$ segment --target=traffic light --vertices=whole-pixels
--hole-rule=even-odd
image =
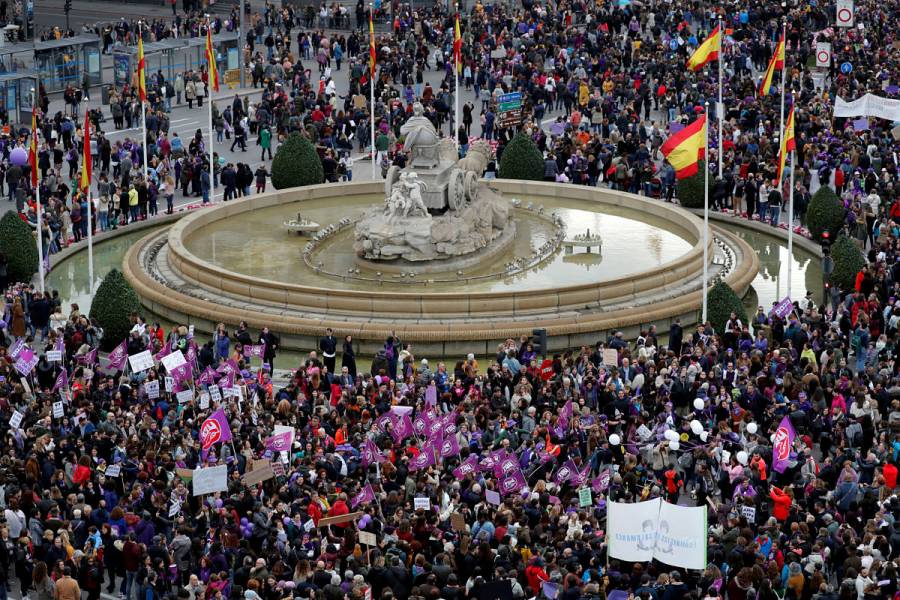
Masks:
[[[828,256],[830,253],[830,248],[831,244],[830,233],[826,230],[822,232],[821,239],[821,250],[824,256]]]
[[[546,329],[542,328],[535,328],[532,333],[532,345],[537,356],[547,356],[547,338]]]
[[[72,7],[72,0],[65,0],[64,7],[64,12],[68,14],[71,11]]]

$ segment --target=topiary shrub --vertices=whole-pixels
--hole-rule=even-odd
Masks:
[[[8,259],[7,273],[9,282],[29,282],[37,270],[39,261],[35,235],[31,227],[21,219],[16,211],[7,211],[0,221],[0,250]]]
[[[544,172],[544,160],[541,152],[533,140],[524,133],[520,132],[514,136],[504,149],[501,156],[498,177],[505,179],[538,180],[543,180]]]
[[[106,276],[98,287],[93,298],[89,315],[92,319],[96,319],[103,332],[101,348],[105,350],[111,350],[123,340],[128,335],[131,328],[130,315],[140,310],[141,305],[137,294],[119,270],[113,269]]]
[[[312,143],[299,133],[294,132],[278,147],[272,163],[271,174],[272,185],[276,189],[280,189],[319,184],[324,182],[324,170],[318,154]]]
[[[698,170],[697,174],[681,180],[677,181],[676,195],[682,207],[693,209],[703,209],[705,200],[704,193],[704,180],[705,176],[706,162],[702,160],[698,162]],[[709,178],[709,192],[710,202],[712,202],[712,187],[715,179],[711,176]]]
[[[844,290],[853,289],[857,274],[865,266],[866,261],[860,249],[852,239],[842,235],[835,240],[831,247],[831,253],[834,268],[829,280]]]
[[[829,231],[833,238],[843,225],[845,216],[845,210],[842,202],[835,192],[828,186],[821,186],[811,198],[806,214],[806,220],[807,226],[813,239],[820,241],[823,231]]]
[[[730,317],[730,313],[734,312],[744,324],[748,324],[748,318],[740,298],[728,284],[720,280],[709,291],[707,297],[707,314],[708,320],[713,326],[716,333],[721,335],[725,333],[725,326]]]

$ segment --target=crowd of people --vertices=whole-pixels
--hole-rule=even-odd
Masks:
[[[846,230],[858,239],[867,259],[852,288],[835,288],[823,306],[807,294],[784,319],[764,306],[745,323],[735,315],[722,326],[648,328],[631,341],[617,332],[589,347],[560,349],[544,363],[529,335],[504,341],[491,356],[428,357],[393,334],[368,366],[351,334],[330,331],[282,376],[273,370],[281,341],[272,331],[220,325],[212,336],[196,334],[188,323],[167,330],[135,313],[127,339],[108,339],[92,319],[57,295],[7,278],[6,257],[0,255],[0,286],[5,292],[0,328],[0,426],[6,445],[1,461],[0,590],[42,599],[98,598],[102,591],[134,599],[441,598],[864,600],[898,597],[900,406],[897,329],[900,318],[900,208],[894,123],[872,118],[865,129],[830,114],[835,96],[898,95],[898,1],[856,0],[854,17],[864,27],[834,28],[835,4],[561,2],[464,6],[461,87],[475,95],[454,123],[453,17],[440,5],[380,7],[376,79],[369,79],[366,7],[279,8],[251,15],[245,51],[253,86],[264,89],[259,101],[240,97],[215,107],[216,144],[267,138],[268,148],[296,130],[319,146],[330,182],[338,179],[345,156],[369,148],[369,114],[376,115],[376,161],[403,162],[401,127],[419,100],[438,130],[467,144],[470,135],[495,142],[499,156],[517,128],[532,136],[545,156],[545,178],[563,183],[606,186],[677,201],[677,181],[658,151],[675,124],[687,124],[718,97],[717,67],[691,74],[681,65],[719,19],[725,18],[723,140],[710,126],[714,206],[772,222],[802,220],[811,192],[830,185],[844,201]],[[150,73],[146,181],[141,140],[109,141],[94,116],[95,223],[87,223],[85,196],[78,191],[82,129],[78,119],[43,111],[39,163],[45,246],[52,251],[97,230],[152,216],[179,191],[208,200],[214,182],[225,187],[226,198],[265,190],[265,171],[216,163],[210,178],[205,131],[181,137],[167,125],[171,104],[209,102],[203,70],[169,79]],[[676,569],[659,561],[630,563],[609,553],[607,503],[656,499],[709,507],[706,570]],[[787,104],[795,106],[797,150],[794,173],[796,214],[786,218],[789,177],[779,186],[777,172],[781,82],[763,99],[755,91],[785,22],[787,29]],[[27,219],[35,211],[28,168],[4,163],[3,192]],[[147,29],[147,40],[206,32],[189,2],[173,24],[160,19]],[[119,127],[140,118],[132,84],[112,94],[109,115]],[[785,416],[797,431],[785,471],[773,469],[773,437]],[[499,126],[497,94],[523,92],[523,120],[518,128]],[[221,490],[194,496],[198,478],[223,465],[228,475]],[[809,66],[816,40],[832,41],[832,67],[820,73]],[[104,30],[105,45],[134,44],[132,23]],[[0,139],[4,156],[28,141],[27,128]],[[497,498],[500,478],[519,473],[527,485]],[[155,359],[136,372],[128,359],[147,350]],[[349,88],[339,90],[332,75],[349,69]],[[162,360],[178,353],[188,362],[167,369]],[[594,492],[590,505],[579,502],[583,486]],[[569,464],[580,480],[559,476]]]

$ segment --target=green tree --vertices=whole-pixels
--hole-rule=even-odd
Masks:
[[[676,195],[682,207],[693,209],[703,209],[705,200],[704,191],[704,185],[706,162],[702,160],[698,162],[698,170],[697,174],[691,176],[677,181],[677,186]],[[714,181],[714,177],[709,177],[710,202],[712,202],[712,188]]]
[[[96,319],[103,332],[101,347],[105,350],[110,350],[120,343],[129,333],[132,326],[130,316],[140,310],[141,306],[139,297],[120,271],[114,268],[106,276],[98,287],[94,295],[89,315],[92,319]]]
[[[730,313],[734,312],[741,320],[744,324],[748,323],[748,318],[740,298],[728,284],[720,279],[709,291],[707,297],[707,314],[709,322],[711,322],[717,334],[721,335],[725,333],[725,325],[730,317]]]
[[[835,240],[831,247],[831,253],[833,260],[834,268],[829,280],[844,290],[852,289],[855,284],[856,275],[866,264],[865,258],[854,240],[842,235]]]
[[[507,144],[501,155],[499,169],[499,177],[505,179],[538,180],[543,180],[544,172],[544,160],[541,152],[533,140],[521,131]]]
[[[806,224],[814,240],[821,241],[823,232],[828,231],[833,240],[844,223],[845,211],[843,203],[834,191],[827,185],[819,188],[810,201],[806,214]]]
[[[32,276],[37,272],[39,261],[35,234],[31,227],[21,219],[16,211],[7,211],[0,221],[0,250],[7,258],[8,264],[7,268],[8,280],[12,282],[29,282]]]
[[[272,185],[276,189],[282,189],[319,184],[324,182],[324,172],[320,158],[313,144],[298,132],[294,132],[278,147],[272,163],[271,174]]]

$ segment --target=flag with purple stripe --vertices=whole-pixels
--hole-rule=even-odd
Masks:
[[[370,484],[367,483],[362,490],[352,497],[351,502],[351,510],[362,504],[368,504],[375,500],[375,494]]]
[[[54,385],[51,392],[54,393],[61,389],[69,389],[69,382],[66,369],[62,368],[60,372],[56,378]]]

